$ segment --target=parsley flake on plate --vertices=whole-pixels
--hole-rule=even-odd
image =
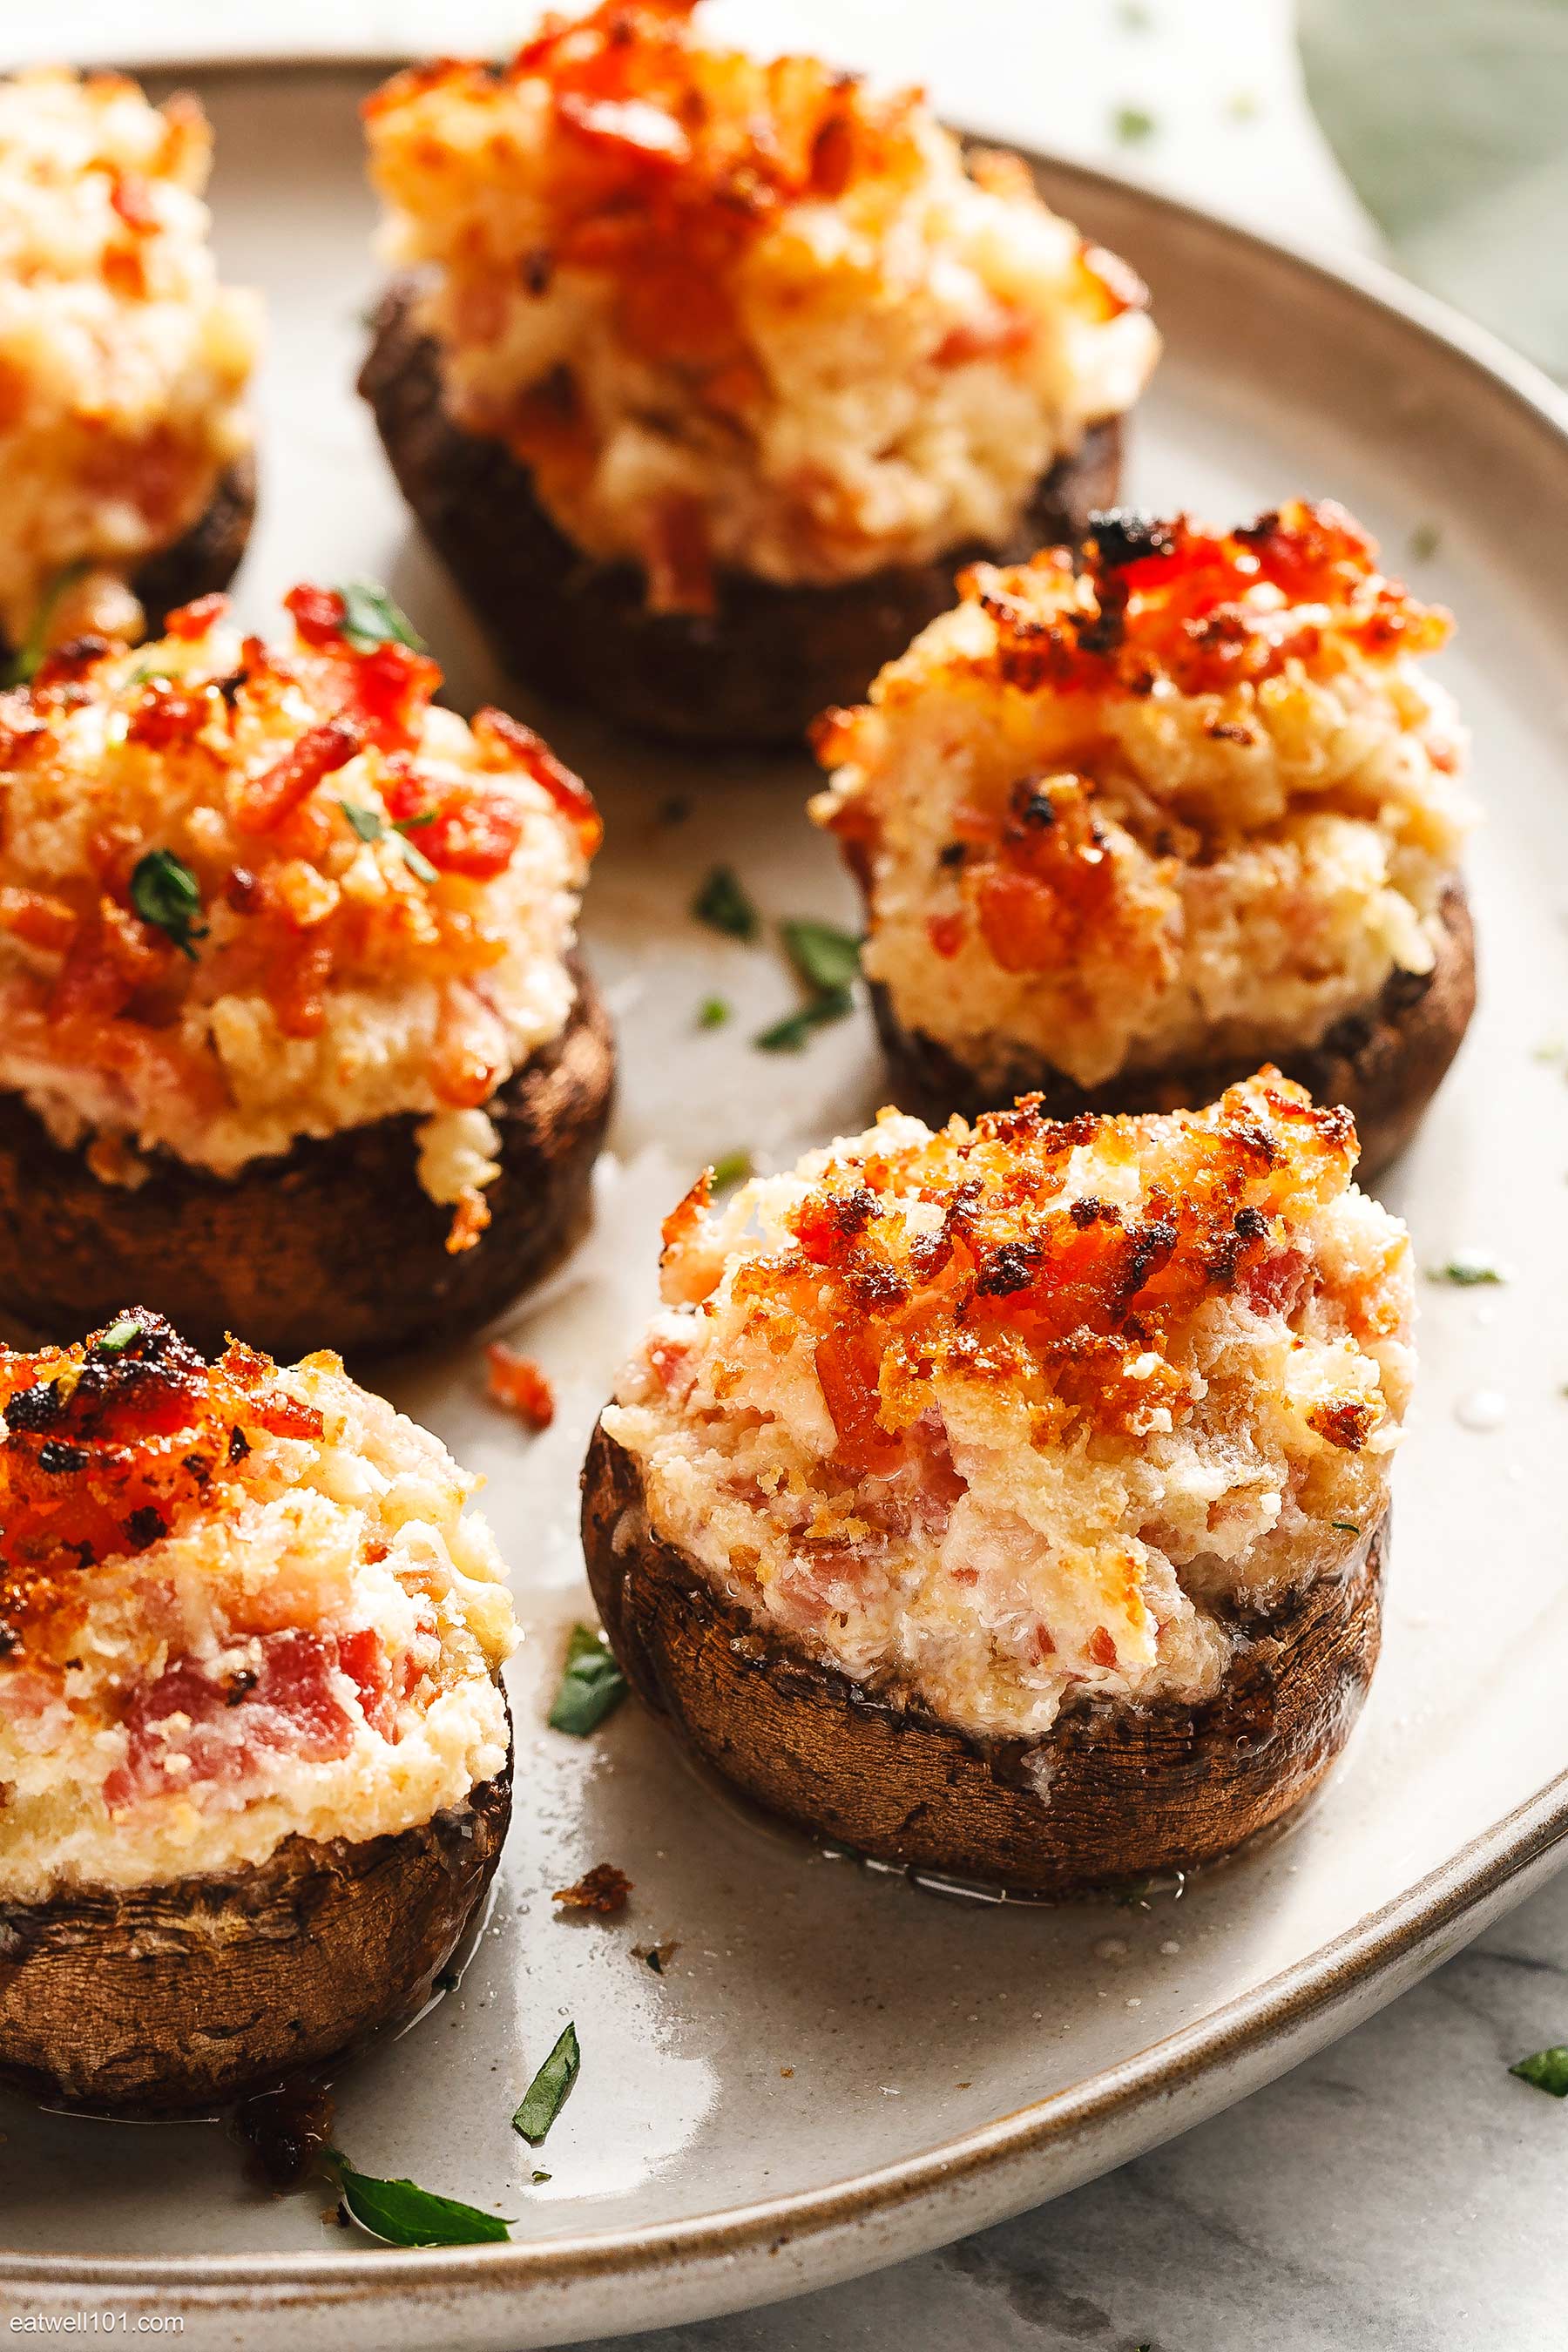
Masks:
[[[695,919],[715,930],[746,942],[755,940],[761,925],[755,906],[730,866],[714,866],[693,897],[690,911]]]
[[[629,1686],[600,1632],[579,1622],[571,1632],[563,1675],[547,1721],[552,1728],[582,1738],[589,1734],[621,1703]]]
[[[359,2173],[335,2150],[329,2152],[337,2167],[342,2200],[353,2218],[374,2235],[396,2247],[424,2247],[510,2241],[509,2220],[426,2190],[405,2179],[384,2179]]]
[[[513,2128],[531,2146],[541,2146],[556,2118],[580,2072],[581,2053],[574,2024],[569,2021],[531,2082],[513,2116]]]
[[[1568,2046],[1554,2045],[1523,2057],[1510,2067],[1510,2074],[1560,2099],[1568,2096]]]

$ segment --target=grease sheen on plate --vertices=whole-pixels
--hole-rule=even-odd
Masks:
[[[357,2165],[515,2216],[512,2245],[395,2255],[322,2223],[314,2197],[265,2200],[213,2125],[138,2129],[0,2108],[0,2309],[183,2313],[187,2343],[440,2345],[518,2347],[716,2312],[868,2268],[1057,2193],[1220,2106],[1391,1995],[1524,1890],[1561,1826],[1561,1690],[1568,1661],[1559,1517],[1543,1466],[1568,1431],[1568,1347],[1535,1310],[1562,1291],[1568,1077],[1547,1046],[1568,1003],[1568,810],[1560,793],[1568,569],[1556,524],[1568,483],[1563,432],[1460,352],[1347,285],[1151,196],[1052,167],[1047,194],[1146,274],[1169,350],[1133,431],[1132,496],[1228,517],[1294,491],[1341,496],[1383,536],[1392,568],[1458,609],[1459,637],[1441,664],[1474,726],[1474,781],[1489,819],[1472,859],[1484,971],[1482,1013],[1415,1146],[1384,1188],[1428,1267],[1476,1250],[1520,1269],[1507,1286],[1423,1286],[1421,1390],[1395,1484],[1398,1526],[1384,1656],[1363,1726],[1326,1794],[1296,1832],[1214,1874],[1123,1908],[954,1903],[774,1832],[718,1798],[629,1704],[584,1743],[544,1727],[567,1625],[583,1612],[575,1472],[619,1353],[649,1305],[657,1222],[703,1161],[746,1149],[768,1168],[874,1111],[884,1082],[863,1020],[823,1031],[799,1057],[756,1055],[746,1041],[796,1001],[783,959],[691,925],[684,909],[712,865],[731,864],[769,915],[851,919],[848,888],[804,818],[805,763],[651,754],[553,710],[548,733],[598,791],[609,835],[588,904],[587,947],[621,1025],[626,1085],[595,1236],[507,1331],[557,1382],[557,1421],[536,1439],[485,1401],[482,1354],[472,1346],[395,1369],[390,1392],[492,1482],[487,1500],[530,1633],[510,1685],[518,1728],[517,1819],[491,1916],[456,1991],[342,2083],[338,2138]],[[463,704],[491,696],[535,718],[485,666],[476,629],[412,536],[352,383],[376,277],[355,107],[369,73],[215,74],[201,89],[217,129],[216,240],[226,276],[267,289],[272,338],[260,393],[268,486],[239,610],[259,617],[300,577],[381,576],[439,651]],[[512,2109],[570,2019],[583,2069],[541,2159],[511,2129]],[[608,1860],[636,1882],[621,1919],[556,1921],[550,1892]],[[735,1007],[723,1028],[697,1023],[711,994]],[[656,1973],[633,1948],[674,1944]]]

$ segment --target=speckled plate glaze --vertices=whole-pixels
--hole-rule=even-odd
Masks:
[[[1517,1267],[1509,1287],[1424,1286],[1420,1407],[1400,1466],[1387,1645],[1369,1709],[1342,1769],[1296,1832],[1185,1888],[1058,1909],[955,1900],[817,1852],[743,1815],[692,1776],[634,1706],[584,1744],[543,1726],[564,1624],[583,1608],[575,1475],[594,1414],[652,1288],[656,1223],[704,1159],[747,1146],[767,1166],[866,1118],[882,1085],[866,1020],[824,1032],[799,1059],[756,1055],[747,1039],[793,1001],[775,955],[720,941],[687,919],[693,886],[716,860],[733,863],[770,915],[851,913],[833,856],[804,822],[805,766],[657,757],[609,740],[581,716],[529,710],[601,793],[610,841],[591,892],[587,943],[621,1024],[626,1086],[595,1234],[512,1331],[559,1382],[558,1421],[536,1441],[487,1404],[475,1349],[395,1368],[392,1393],[480,1470],[530,1631],[514,1675],[518,1814],[495,1906],[456,1992],[342,2082],[338,2139],[363,2170],[401,2175],[515,2217],[510,2245],[410,2254],[322,2224],[320,2194],[271,2201],[249,2189],[216,2126],[111,2126],[0,2107],[0,2312],[183,2315],[191,2346],[521,2347],[713,2314],[868,2270],[1058,2194],[1222,2107],[1391,1999],[1546,1873],[1568,1819],[1566,1562],[1552,1457],[1568,1437],[1568,1332],[1536,1302],[1564,1296],[1568,1091],[1552,1029],[1568,1007],[1568,801],[1562,791],[1568,641],[1568,404],[1499,347],[1373,271],[1344,274],[1106,179],[1042,163],[1047,194],[1147,275],[1170,350],[1134,436],[1133,495],[1229,518],[1298,489],[1341,494],[1382,532],[1396,566],[1440,535],[1413,577],[1458,609],[1461,635],[1443,665],[1468,707],[1489,824],[1474,856],[1485,1005],[1457,1069],[1387,1194],[1413,1222],[1424,1265],[1477,1248]],[[352,385],[375,276],[355,113],[363,70],[205,77],[220,148],[215,199],[225,269],[268,290],[273,337],[262,390],[265,503],[240,601],[259,625],[298,578],[381,574],[431,638],[462,701],[508,697],[466,615],[410,531]],[[510,2132],[510,2110],[567,2017],[582,2040],[582,2079],[540,2156]],[[637,1887],[624,1921],[561,1924],[549,1893],[601,1859],[626,1867]],[[714,992],[737,1007],[727,1029],[699,1032],[695,1007]],[[675,1942],[659,1977],[633,1948]]]

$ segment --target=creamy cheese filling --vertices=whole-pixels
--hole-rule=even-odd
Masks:
[[[193,99],[152,107],[134,83],[115,75],[39,70],[0,81],[0,630],[14,647],[24,643],[52,596],[51,630],[57,640],[89,626],[134,635],[142,614],[125,583],[144,561],[179,538],[208,507],[221,472],[251,446],[244,399],[260,334],[258,298],[219,287],[208,242],[209,215],[201,197],[211,163],[211,132]]]

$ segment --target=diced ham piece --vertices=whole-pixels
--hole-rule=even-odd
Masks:
[[[374,1634],[367,1630],[342,1638],[291,1630],[261,1636],[242,1671],[224,1675],[188,1656],[172,1663],[156,1681],[134,1694],[122,1717],[128,1735],[127,1757],[104,1781],[104,1801],[112,1809],[205,1784],[234,1784],[255,1777],[273,1757],[327,1762],[348,1753],[356,1726],[334,1678],[345,1674],[361,1693],[366,1717],[382,1732],[394,1706],[390,1670]]]

